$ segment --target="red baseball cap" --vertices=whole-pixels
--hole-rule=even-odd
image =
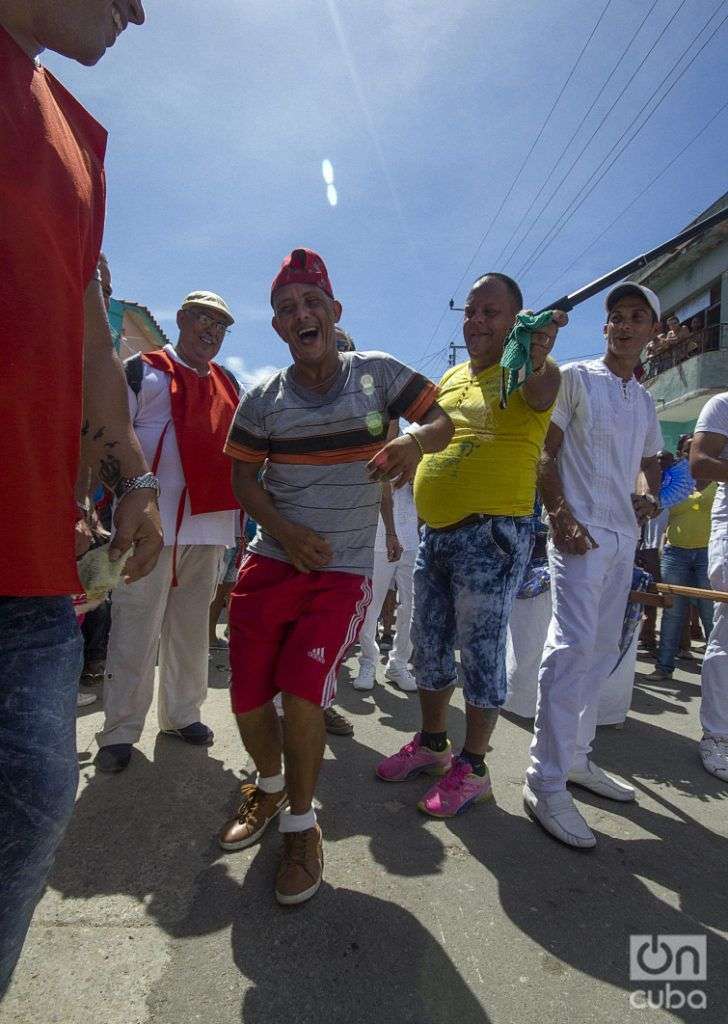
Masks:
[[[271,304],[273,304],[273,294],[280,287],[291,284],[308,284],[316,286],[326,293],[330,298],[334,298],[333,292],[326,267],[321,257],[310,249],[299,248],[292,251],[283,261],[279,272],[272,282],[271,291]]]

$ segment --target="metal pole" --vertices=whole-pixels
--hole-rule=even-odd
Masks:
[[[674,237],[651,250],[631,260],[574,292],[562,297],[547,305],[539,312],[554,309],[558,309],[567,312],[638,269],[645,266],[659,257],[668,253],[717,225],[728,220],[728,207],[693,225]]]

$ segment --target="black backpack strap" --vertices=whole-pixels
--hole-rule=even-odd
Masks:
[[[144,367],[140,352],[124,360],[123,366],[128,386],[138,399],[142,384]]]

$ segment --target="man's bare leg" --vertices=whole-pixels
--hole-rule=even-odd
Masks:
[[[499,716],[499,709],[482,709],[474,707],[466,703],[466,733],[464,749],[472,754],[484,756],[488,748],[489,742]]]
[[[236,719],[243,744],[254,762],[260,777],[267,778],[280,775],[282,768],[282,736],[278,716],[271,701],[261,707],[246,713],[237,715]]]
[[[261,707],[247,713],[235,715],[243,744],[254,762],[258,772],[255,788],[248,785],[243,786],[243,802],[234,816],[226,822],[218,836],[219,843],[225,851],[234,851],[243,849],[259,841],[271,820],[281,812],[286,802],[285,783],[281,772],[282,736],[277,713],[271,701]]]
[[[310,810],[312,803],[325,745],[325,733],[323,709],[316,704],[288,693],[283,693],[283,746],[285,759],[286,779],[291,815],[304,815]]]
[[[422,715],[422,731],[429,733],[443,733],[447,731],[447,714],[450,699],[454,689],[454,685],[443,690],[431,691],[418,689]]]

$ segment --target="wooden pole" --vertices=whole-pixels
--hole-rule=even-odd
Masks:
[[[717,591],[712,589],[696,588],[663,583],[657,583],[653,585],[657,592],[663,594],[670,594],[701,599],[701,598],[728,604],[728,592]]]
[[[629,597],[629,601],[647,606],[663,608],[672,607],[673,603],[672,595],[666,594],[660,594],[648,591],[631,591]]]
[[[728,603],[728,592],[717,591],[710,589],[698,588],[662,583],[653,583],[649,591],[631,591],[629,597],[630,602],[656,607],[667,608],[673,605],[672,595],[700,599],[706,599],[723,603]]]

